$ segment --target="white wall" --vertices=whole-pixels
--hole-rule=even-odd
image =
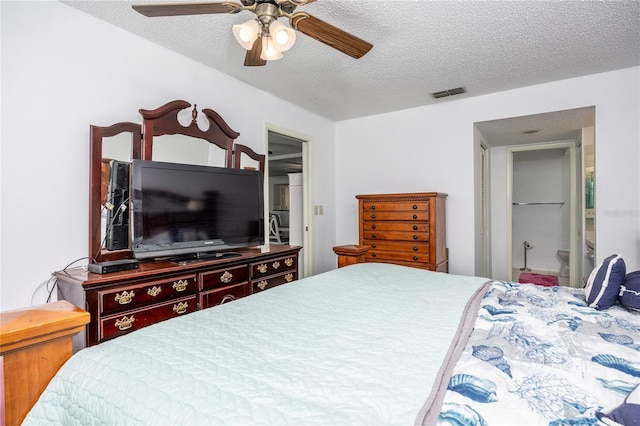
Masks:
[[[37,287],[49,279],[51,273],[88,254],[88,172],[89,124],[105,126],[122,121],[142,122],[138,110],[156,108],[170,101],[181,99],[218,112],[232,128],[241,134],[237,141],[263,153],[266,122],[308,136],[313,140],[315,156],[313,169],[324,171],[313,192],[325,207],[325,212],[333,210],[333,151],[334,123],[158,46],[61,3],[46,2],[0,2],[2,47],[2,151],[0,200],[2,211],[0,226],[2,255],[0,267],[1,309],[7,310],[44,302],[46,298],[42,288],[32,297]],[[315,222],[315,252],[322,256],[316,263],[316,271],[331,269],[335,264],[333,223],[327,216],[317,216]]]
[[[336,243],[343,244],[358,242],[356,194],[365,193],[432,191],[447,192],[447,234],[450,258],[450,272],[471,275],[476,269],[474,248],[479,231],[474,224],[474,175],[474,160],[479,157],[474,151],[474,123],[479,122],[591,106],[596,108],[595,140],[597,181],[596,196],[596,223],[597,259],[601,260],[610,253],[622,253],[630,270],[640,269],[640,161],[639,117],[640,113],[640,68],[636,67],[616,71],[544,84],[482,96],[446,101],[440,104],[340,122],[336,126]],[[491,193],[492,271],[495,278],[504,279],[506,275],[505,230],[506,210],[505,151],[491,149],[491,182],[502,179],[503,184],[493,185]]]

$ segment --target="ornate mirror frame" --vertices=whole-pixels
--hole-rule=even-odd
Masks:
[[[142,127],[139,123],[123,122],[106,127],[90,125],[90,159],[89,182],[89,260],[97,262],[115,260],[133,257],[130,247],[128,249],[109,251],[103,248],[102,223],[102,215],[106,200],[106,186],[109,176],[109,168],[103,160],[103,143],[105,138],[112,137],[124,133],[131,133],[131,148],[130,159],[140,159],[142,150]]]

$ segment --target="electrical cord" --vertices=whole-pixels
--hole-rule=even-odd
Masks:
[[[126,198],[118,207],[116,211],[113,216],[112,220],[108,223],[105,231],[105,235],[101,242],[99,249],[92,259],[92,263],[97,263],[97,258],[101,251],[104,247],[110,231],[118,217],[118,215],[122,210],[123,214],[127,209],[127,205],[130,199],[131,198]],[[105,208],[109,208],[110,205],[113,209],[113,205],[111,203],[107,202],[101,211],[101,215]]]

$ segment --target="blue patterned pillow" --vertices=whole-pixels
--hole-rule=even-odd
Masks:
[[[602,422],[608,425],[640,426],[640,385],[637,385],[625,399],[621,405],[607,412],[598,412],[596,415]]]
[[[590,274],[585,290],[585,294],[588,305],[599,310],[607,309],[615,303],[626,274],[626,267],[624,261],[620,255],[615,254],[608,257],[595,269]]]
[[[629,308],[640,309],[640,271],[636,271],[630,273],[626,275],[625,280],[622,285],[620,290],[618,299],[621,304]]]

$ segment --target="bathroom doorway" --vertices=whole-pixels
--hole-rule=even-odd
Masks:
[[[573,217],[576,225],[571,227],[576,233],[577,244],[575,250],[569,250],[576,273],[569,273],[574,286],[584,286],[583,277],[588,276],[593,267],[593,260],[596,247],[594,210],[585,206],[585,180],[588,175],[595,181],[596,171],[594,159],[595,136],[594,131],[596,107],[588,106],[580,108],[566,110],[545,112],[532,115],[508,117],[474,123],[474,137],[479,145],[483,142],[488,149],[489,162],[488,185],[489,204],[488,221],[489,247],[479,244],[477,249],[487,251],[492,279],[513,280],[515,265],[518,269],[524,266],[513,262],[515,247],[522,252],[523,243],[526,237],[514,244],[512,237],[512,207],[511,181],[507,177],[507,169],[512,165],[506,149],[521,146],[529,147],[554,141],[572,141],[575,147],[575,178],[574,191],[575,211]],[[476,184],[477,190],[478,209],[480,207],[482,187]],[[476,162],[478,171],[482,163],[482,157],[478,153]],[[532,254],[530,250],[527,254],[528,266],[532,265],[531,260]],[[477,235],[481,234],[481,225],[476,223]],[[563,247],[555,247],[551,253],[555,253]],[[561,265],[560,260],[556,258],[558,271]],[[479,171],[476,179],[481,179]]]
[[[576,159],[576,140],[564,141],[507,147],[507,182],[508,186],[507,209],[511,217],[507,221],[507,229],[508,241],[507,254],[511,254],[511,259],[507,264],[512,266],[509,271],[512,275],[507,279],[518,282],[519,273],[532,273],[558,277],[558,284],[575,286],[575,279],[578,275],[577,262],[581,246],[578,242],[578,228],[580,224],[576,219],[579,191],[577,191],[578,171]]]

